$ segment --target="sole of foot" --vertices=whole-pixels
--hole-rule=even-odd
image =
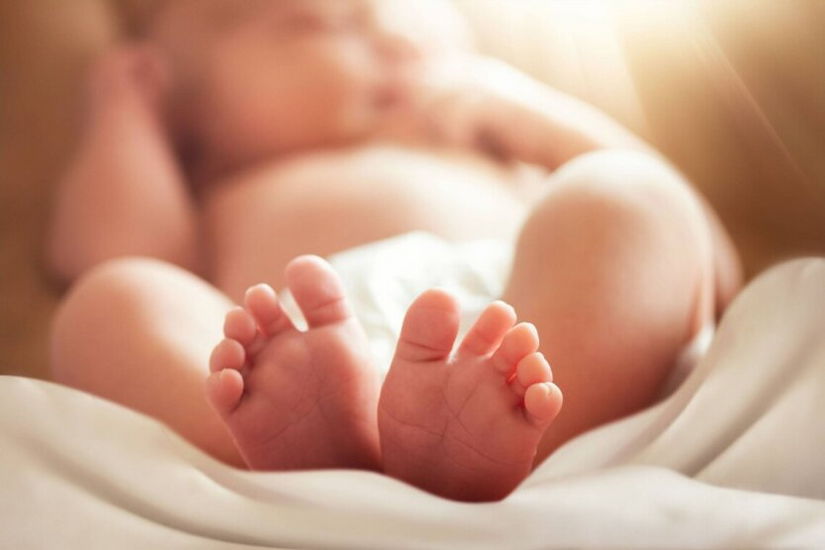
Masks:
[[[282,308],[277,294],[265,284],[247,290],[243,306],[229,311],[224,324],[225,338],[214,348],[210,361],[211,374],[206,381],[207,400],[224,421],[249,467],[256,470],[282,470],[336,468],[379,469],[380,453],[376,421],[379,376],[371,359],[367,338],[351,309],[338,276],[326,262],[314,256],[303,256],[292,261],[286,268],[286,282],[308,325],[307,331],[298,331]]]
[[[430,290],[421,295],[410,307],[405,318],[395,356],[380,396],[378,418],[384,469],[385,473],[437,495],[464,501],[489,501],[503,499],[530,473],[539,441],[563,405],[561,390],[553,384],[550,366],[538,351],[539,339],[535,328],[526,322],[515,325],[517,315],[509,305],[497,301],[488,306],[453,353],[459,327],[459,305],[452,296],[440,290]]]

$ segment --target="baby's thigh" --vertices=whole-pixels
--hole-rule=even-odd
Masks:
[[[175,266],[151,259],[126,258],[106,262],[90,271],[79,280],[63,300],[55,316],[51,338],[53,375],[57,380],[116,400],[149,385],[152,372],[158,372],[156,389],[190,376],[199,384],[206,375],[210,350],[221,338],[223,317],[233,305],[225,296],[197,277]]]
[[[223,294],[193,275],[172,265],[149,259],[121,259],[107,262],[91,270],[79,280],[63,301],[55,317],[51,338],[51,371],[56,381],[116,402],[161,420],[187,439],[221,460],[234,464],[241,463],[227,432],[204,398],[203,391],[211,350],[222,338],[223,318],[233,305]]]
[[[618,286],[623,281],[631,287],[643,287],[648,298],[655,298],[660,286],[665,300],[671,284],[678,282],[684,290],[683,295],[696,303],[697,324],[711,322],[713,299],[713,258],[710,228],[699,201],[689,186],[675,170],[653,156],[631,151],[600,151],[582,156],[562,167],[548,182],[549,192],[535,206],[521,232],[514,269],[514,278],[522,271],[536,272],[540,278],[545,270],[563,267],[570,272],[571,284],[585,283],[596,278],[615,279]],[[613,299],[628,301],[628,307],[636,307],[640,296],[627,292]],[[649,279],[649,284],[638,284]]]
[[[627,415],[650,404],[664,384],[680,351],[701,328],[712,320],[713,291],[710,237],[699,206],[676,173],[654,159],[634,153],[603,152],[584,156],[559,171],[551,183],[552,189],[534,209],[520,234],[511,275],[503,297],[527,320],[535,323],[542,337],[542,350],[551,362],[557,383],[565,394],[566,408],[541,446],[544,455],[569,438],[599,424]]]

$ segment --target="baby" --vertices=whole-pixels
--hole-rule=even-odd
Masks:
[[[434,0],[171,0],[162,4],[141,44],[122,46],[101,59],[92,76],[89,121],[78,152],[59,187],[48,250],[52,270],[75,284],[55,319],[51,362],[56,379],[155,416],[216,458],[255,469],[360,468],[376,470],[448,498],[479,501],[504,498],[550,453],[576,434],[647,407],[657,398],[681,349],[724,307],[738,287],[737,258],[721,226],[682,179],[644,143],[604,115],[505,66],[473,54],[469,34],[448,3]],[[459,301],[443,290],[424,291],[408,309],[387,378],[381,384],[365,333],[349,304],[341,279],[320,256],[420,229],[455,243],[490,238],[516,242],[511,272],[500,300],[487,306],[455,349],[460,317]],[[306,320],[306,330],[298,330],[273,289],[287,287]],[[223,318],[223,339],[214,333]]]

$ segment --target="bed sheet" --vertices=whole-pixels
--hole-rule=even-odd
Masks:
[[[512,496],[499,503],[467,504],[439,499],[376,473],[345,471],[253,473],[234,470],[212,460],[151,419],[95,397],[44,382],[12,377],[0,378],[0,546],[12,548],[64,547],[69,548],[512,548],[596,547],[600,548],[821,547],[825,544],[825,381],[825,260],[798,260],[775,268],[754,281],[737,299],[721,323],[710,349],[686,381],[666,400],[639,414],[591,432],[568,443],[537,469]]]

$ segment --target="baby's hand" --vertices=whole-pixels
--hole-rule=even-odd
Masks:
[[[448,144],[479,149],[502,160],[531,160],[528,152],[536,146],[532,141],[530,127],[536,124],[534,111],[537,105],[541,105],[543,95],[548,92],[541,84],[503,62],[487,58],[469,57],[452,60],[432,67],[424,78],[416,96],[415,106],[424,119],[431,138]]]
[[[649,146],[617,122],[587,103],[562,93],[533,79],[502,62],[478,57],[469,57],[457,62],[445,63],[430,71],[420,87],[417,103],[432,137],[452,144],[478,148],[503,160],[516,160],[537,165],[552,171],[576,156],[598,149],[610,147],[650,151]]]

